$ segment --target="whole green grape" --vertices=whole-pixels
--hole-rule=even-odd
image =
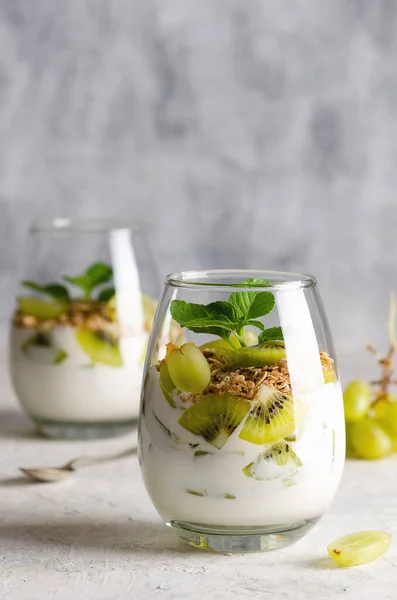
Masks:
[[[360,421],[355,422],[350,424],[348,434],[350,443],[357,457],[364,459],[378,459],[389,455],[392,451],[392,441],[390,437],[379,423],[373,419],[365,418]]]
[[[167,355],[167,364],[170,377],[177,388],[182,391],[190,393],[202,393],[209,383],[211,374],[209,365],[206,359],[198,347],[191,343],[187,343],[182,345],[179,349],[174,349]]]
[[[363,418],[367,413],[371,403],[371,388],[367,382],[360,380],[356,380],[349,383],[347,387],[345,388],[343,396],[344,400],[344,404],[345,418],[346,422],[356,422]]]
[[[397,451],[397,401],[389,401],[389,403],[384,407],[382,412],[383,414],[379,421],[392,440],[393,447],[393,451]]]

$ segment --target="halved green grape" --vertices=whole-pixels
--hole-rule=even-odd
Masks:
[[[329,556],[337,563],[343,566],[351,566],[358,565],[370,562],[380,557],[389,549],[391,541],[391,535],[385,532],[372,530],[370,531],[365,531],[349,534],[338,539],[327,546]]]
[[[203,392],[209,383],[211,374],[209,364],[198,347],[191,343],[186,343],[178,349],[173,349],[167,356],[167,363],[169,374],[176,387],[182,391],[190,393],[198,393]]]
[[[118,342],[118,339],[104,331],[93,331],[84,329],[76,330],[75,336],[78,343],[85,353],[90,357],[92,361],[114,367],[118,367],[122,366],[123,362]]]
[[[392,440],[379,423],[373,419],[365,418],[363,420],[356,422],[350,424],[349,431],[349,439],[353,450],[356,454],[358,458],[367,459],[378,459],[389,455],[392,451]]]
[[[367,382],[359,380],[355,380],[348,384],[344,391],[343,397],[344,399],[344,404],[345,418],[347,422],[356,422],[363,418],[367,413],[371,403],[371,388]]]
[[[159,374],[160,386],[163,393],[166,399],[171,406],[171,407],[175,408],[176,406],[172,396],[173,391],[176,389],[174,384],[170,377],[168,368],[166,363],[164,362],[161,366]]]
[[[33,297],[18,297],[17,301],[19,309],[24,314],[32,316],[41,321],[49,320],[58,318],[67,308],[66,304],[54,301],[46,301]]]

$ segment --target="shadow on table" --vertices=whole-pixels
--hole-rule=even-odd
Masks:
[[[51,524],[35,524],[19,522],[15,524],[8,523],[0,525],[0,543],[10,543],[21,542],[45,547],[50,543],[66,545],[76,550],[84,548],[88,548],[95,551],[131,554],[137,553],[141,556],[146,550],[148,554],[157,553],[181,553],[198,552],[179,539],[176,533],[162,523],[146,522],[130,519],[120,523],[100,523],[81,518],[65,519],[65,518]]]
[[[22,413],[16,410],[14,411],[9,409],[7,410],[0,411],[0,438],[41,438],[41,437],[34,428],[29,418]]]

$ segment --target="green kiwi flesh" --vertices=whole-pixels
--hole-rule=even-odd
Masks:
[[[110,334],[102,330],[94,331],[84,329],[76,330],[75,336],[77,341],[82,349],[90,358],[93,362],[105,364],[109,366],[116,367],[122,366],[123,362],[118,343],[118,339]]]
[[[264,460],[270,462],[275,462],[277,465],[282,466],[286,465],[289,461],[289,460],[293,460],[297,466],[301,466],[302,464],[299,458],[288,443],[283,440],[273,445],[270,449],[266,451],[263,455]]]
[[[251,477],[258,480],[263,480],[264,478],[259,475],[258,468],[263,461],[274,464],[278,466],[285,466],[291,459],[298,467],[302,466],[302,462],[293,450],[290,445],[283,440],[282,440],[274,444],[265,452],[259,455],[257,459],[245,466],[242,470],[247,477]]]
[[[240,433],[239,437],[244,440],[259,445],[273,443],[292,434],[296,427],[296,418],[294,404],[292,396],[284,394],[266,385],[262,384],[256,399],[252,404],[251,410]]]
[[[202,437],[209,443],[218,449],[222,448],[230,436],[240,424],[243,419],[250,409],[251,404],[248,400],[228,394],[208,394],[202,396],[198,403],[194,404],[184,411],[179,420],[180,425],[195,435]]]
[[[227,368],[262,367],[276,364],[282,359],[286,357],[285,346],[283,342],[273,341],[269,341],[255,346],[240,348],[235,350],[224,348],[217,348],[213,349],[216,356],[224,362]]]
[[[174,401],[172,396],[172,392],[176,389],[174,384],[169,374],[168,368],[166,363],[164,362],[161,366],[160,370],[159,375],[160,386],[164,396],[167,401],[171,407],[176,408],[176,405]]]

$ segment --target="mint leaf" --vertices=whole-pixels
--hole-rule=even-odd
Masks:
[[[266,329],[259,335],[258,340],[259,343],[263,343],[263,342],[272,340],[277,341],[283,341],[283,333],[281,327],[275,327],[267,329]]]
[[[177,300],[172,300],[170,308],[171,316],[183,327],[185,327],[197,333],[205,333],[217,335],[228,338],[231,332],[236,331],[236,326],[237,316],[233,307],[228,302],[222,301],[214,302],[207,305],[203,305]]]
[[[71,299],[68,291],[65,286],[58,284],[49,284],[43,286],[39,284],[32,281],[23,281],[22,285],[33,290],[44,294],[59,302],[70,303]]]
[[[89,277],[93,283],[93,286],[96,286],[100,284],[106,283],[110,281],[113,275],[112,268],[108,265],[104,263],[96,263],[87,269],[85,275]]]
[[[264,316],[273,310],[275,303],[273,294],[269,292],[235,292],[230,295],[229,302],[235,309],[239,316],[243,321],[247,321],[253,319]]]
[[[245,326],[249,325],[264,331],[264,324],[256,319],[266,315],[273,310],[275,303],[274,295],[270,292],[256,292],[243,291],[230,294],[229,301],[219,301],[204,305],[175,300],[171,302],[170,311],[173,319],[181,325],[196,333],[214,334],[228,340],[231,333],[235,334],[243,346],[245,345],[243,335]],[[269,281],[259,278],[251,278],[240,284],[235,284],[236,287],[243,286],[268,287]]]
[[[74,277],[64,276],[64,279],[70,283],[79,287],[83,290],[85,299],[87,300],[91,299],[91,293],[96,286],[109,282],[112,278],[113,273],[111,267],[103,263],[95,263],[88,268],[84,274]]]
[[[110,287],[112,288],[106,288],[100,291],[98,295],[98,301],[101,302],[105,302],[109,301],[112,297],[114,297],[116,292],[114,287]]]
[[[242,282],[237,284],[233,284],[233,287],[269,287],[270,285],[270,281],[266,279],[262,278],[250,278]]]
[[[260,321],[255,320],[251,320],[246,323],[246,325],[247,325],[259,328],[259,330],[260,328],[263,332],[265,328],[262,322]]]

